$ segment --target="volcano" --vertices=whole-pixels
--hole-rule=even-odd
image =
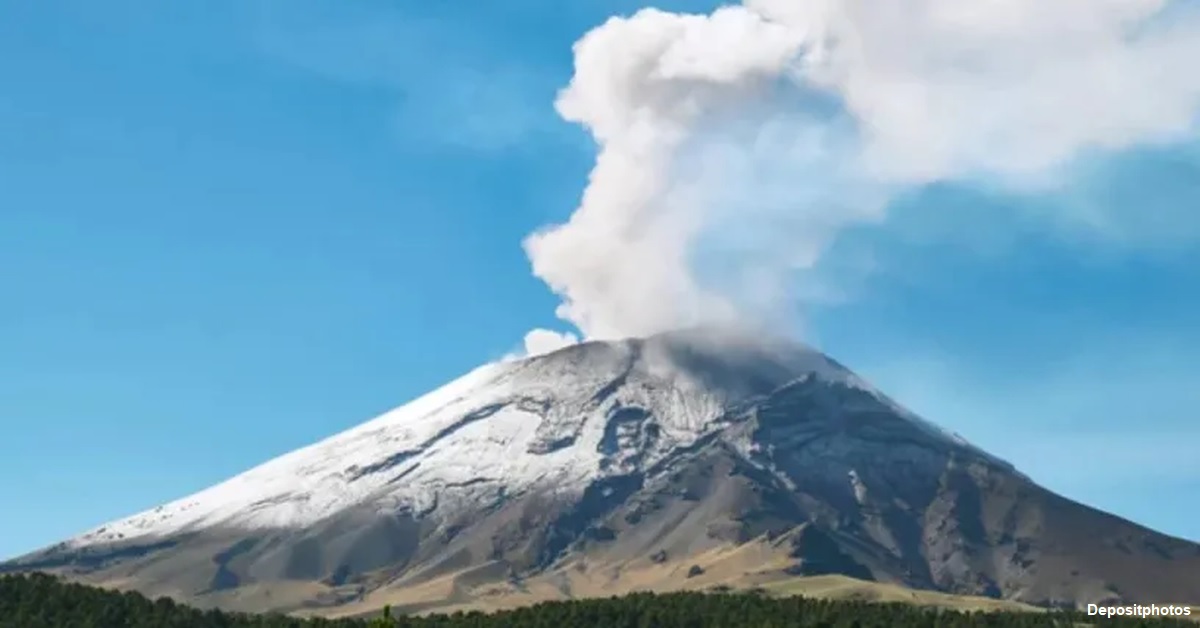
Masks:
[[[390,602],[415,611],[486,599],[526,601],[688,588],[751,588],[808,576],[835,574],[893,585],[1055,606],[1124,602],[1157,603],[1200,602],[1200,545],[1161,534],[1047,491],[1006,462],[908,411],[819,350],[787,340],[719,329],[692,329],[642,338],[578,344],[544,356],[488,364],[418,399],[329,439],[284,455],[199,493],[93,530],[1,566],[8,571],[48,570],[82,581],[175,597],[200,606],[328,614],[363,612]]]

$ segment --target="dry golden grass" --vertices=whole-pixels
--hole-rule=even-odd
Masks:
[[[936,591],[916,590],[897,585],[863,581],[838,575],[805,577],[778,581],[762,587],[772,594],[783,596],[799,595],[830,599],[867,601],[884,603],[897,602],[963,611],[1027,611],[1032,612],[1044,610],[1037,607],[1013,601],[974,596],[961,596]]]
[[[787,556],[769,543],[751,543],[715,549],[680,560],[656,564],[645,561],[638,565],[580,561],[566,565],[554,572],[516,584],[496,581],[473,582],[470,572],[454,573],[416,585],[376,590],[357,602],[323,610],[320,614],[332,617],[360,616],[376,612],[386,604],[399,611],[419,614],[475,610],[491,612],[549,601],[602,597],[639,592],[711,591],[716,590],[743,591],[757,589],[774,596],[803,596],[833,599],[907,603],[962,611],[1036,611],[1041,609],[1017,602],[909,589],[899,585],[863,581],[843,576],[788,577],[782,570],[790,564]],[[704,572],[688,577],[693,566],[699,567]]]

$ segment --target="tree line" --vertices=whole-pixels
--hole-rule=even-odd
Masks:
[[[372,619],[303,619],[280,615],[258,615],[196,609],[163,597],[154,601],[134,592],[119,592],[67,582],[45,574],[0,576],[0,628],[820,628],[925,628],[1005,628],[1070,627],[1086,625],[1195,628],[1196,623],[1167,619],[1120,619],[1101,622],[1076,612],[1019,613],[1007,612],[970,613],[932,609],[899,603],[887,604],[794,597],[782,599],[744,593],[688,593],[656,594],[642,593],[610,598],[543,603],[515,610],[492,613],[471,612],[414,617],[386,613]]]

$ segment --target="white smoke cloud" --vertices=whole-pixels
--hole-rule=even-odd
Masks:
[[[577,343],[579,339],[577,335],[570,333],[566,333],[543,329],[533,329],[525,335],[523,345],[523,357],[532,357],[547,354]]]
[[[642,335],[691,324],[770,315],[793,297],[788,279],[814,265],[839,231],[849,225],[883,219],[888,197],[898,189],[942,180],[987,177],[1020,184],[1043,182],[1082,152],[1181,139],[1192,133],[1200,100],[1200,73],[1190,67],[1200,56],[1200,17],[1195,10],[1164,0],[750,0],[703,16],[650,10],[606,21],[575,44],[575,74],[556,102],[560,115],[589,129],[598,145],[598,156],[580,205],[567,222],[533,234],[524,243],[534,270],[563,300],[556,314],[590,338]]]

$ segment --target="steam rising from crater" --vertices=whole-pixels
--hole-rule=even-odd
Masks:
[[[597,142],[598,155],[580,204],[567,222],[534,233],[524,242],[535,274],[563,299],[556,315],[590,339],[643,335],[695,324],[767,322],[786,316],[799,298],[796,279],[815,266],[838,232],[852,225],[883,221],[889,201],[898,191],[938,181],[982,177],[1009,183],[1042,183],[1075,156],[1092,149],[1116,150],[1140,143],[1177,140],[1192,134],[1200,97],[1200,74],[1190,67],[1200,56],[1200,17],[1194,7],[1158,0],[750,0],[702,16],[649,9],[606,21],[575,44],[575,73],[555,104],[561,116],[586,128]],[[529,350],[540,353],[575,339],[538,329]]]

